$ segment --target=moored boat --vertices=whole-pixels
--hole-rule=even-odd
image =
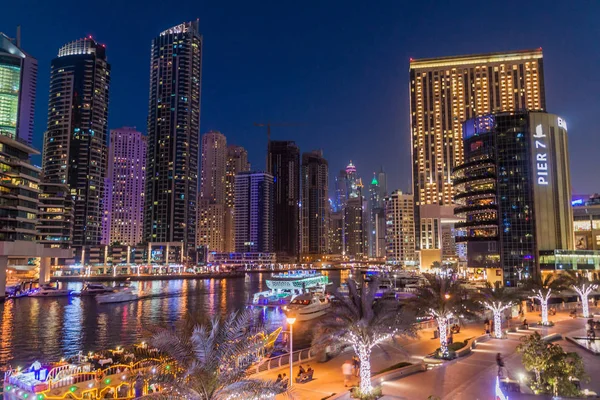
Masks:
[[[98,304],[116,303],[133,301],[139,299],[139,295],[134,292],[135,287],[128,285],[114,287],[114,291],[109,293],[101,294],[96,295],[96,300]]]
[[[291,272],[275,274],[266,280],[266,285],[270,290],[261,292],[254,294],[252,301],[253,305],[282,305],[287,304],[297,296],[315,290],[323,290],[329,283],[328,277],[316,271],[293,271]]]
[[[284,307],[284,312],[288,315],[293,315],[297,321],[308,321],[322,316],[326,314],[331,306],[331,303],[328,297],[324,293],[316,292],[314,293],[309,293],[298,295],[292,300],[288,306]]]
[[[64,297],[69,296],[72,292],[72,290],[64,289],[60,289],[56,286],[48,284],[44,284],[38,288],[32,290],[28,292],[28,297]]]
[[[113,287],[106,286],[102,284],[91,283],[87,282],[89,283],[85,283],[83,289],[77,294],[81,296],[95,296],[100,294],[111,293],[115,290]]]

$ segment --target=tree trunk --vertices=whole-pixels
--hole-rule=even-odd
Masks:
[[[370,360],[371,350],[364,347],[359,350],[360,368],[360,388],[361,394],[370,394],[373,390],[371,382],[371,369]]]
[[[542,320],[542,324],[547,326],[548,322],[548,297],[540,298],[541,308]]]
[[[585,318],[589,318],[589,304],[588,295],[587,293],[583,293],[581,296],[582,308],[583,317]]]
[[[447,339],[447,328],[448,322],[446,318],[440,318],[442,317],[438,318],[437,319],[439,331],[440,345],[440,349],[442,356],[447,356],[448,354]]]
[[[494,311],[494,334],[496,338],[502,338],[502,328],[501,311]]]

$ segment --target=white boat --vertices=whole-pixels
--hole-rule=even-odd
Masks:
[[[266,285],[270,290],[261,292],[254,294],[252,303],[256,305],[278,305],[287,304],[297,296],[308,292],[312,290],[322,290],[329,284],[328,277],[316,271],[291,271],[285,273],[273,274],[270,278],[266,280]]]
[[[58,289],[57,287],[47,284],[45,284],[40,287],[32,290],[28,292],[28,297],[62,297],[69,296],[73,290],[62,289]]]
[[[331,306],[330,300],[322,293],[307,293],[296,296],[290,303],[290,304],[284,307],[284,312],[288,315],[293,315],[297,321],[308,321],[322,316],[326,314]]]
[[[115,303],[125,302],[137,300],[139,298],[138,294],[133,291],[136,288],[132,286],[116,286],[113,292],[102,294],[96,295],[96,300],[98,304]]]
[[[78,294],[81,296],[94,296],[100,294],[110,293],[114,291],[113,287],[106,286],[102,284],[90,283],[86,283],[83,288]]]

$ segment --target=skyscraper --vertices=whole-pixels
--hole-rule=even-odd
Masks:
[[[17,39],[12,39],[0,32],[0,134],[13,138],[17,138],[31,145],[33,132],[34,114],[38,67],[37,60],[22,50],[20,40],[20,27],[17,27]]]
[[[415,227],[414,220],[414,206],[413,195],[405,194],[398,190],[394,192],[389,196],[385,198],[386,234],[386,261],[396,265],[402,266],[416,261],[415,248],[415,238],[414,231]]]
[[[242,172],[246,172],[250,170],[250,165],[248,162],[248,155],[247,150],[240,146],[230,145],[227,148],[227,157],[225,183],[225,211],[224,232],[225,252],[235,252],[235,235],[234,218],[235,196],[235,176]]]
[[[542,50],[534,50],[414,60],[410,60],[410,92],[413,180],[416,211],[415,216],[417,247],[420,251],[421,267],[429,267],[433,261],[442,261],[442,232],[453,228],[441,226],[456,222],[452,211],[453,203],[452,169],[463,161],[462,144],[462,122],[473,117],[491,112],[509,111],[520,109],[545,110],[545,95]]]
[[[464,163],[455,168],[454,183],[457,192],[455,213],[465,218],[465,222],[457,224],[457,228],[464,233],[455,239],[467,243],[468,266],[474,268],[494,268],[496,273],[488,273],[488,279],[502,280],[505,285],[516,286],[519,280],[528,276],[539,275],[543,257],[550,256],[558,259],[559,268],[569,269],[569,254],[559,254],[565,250],[573,250],[573,220],[567,135],[567,124],[561,117],[543,112],[519,111],[489,114],[466,121],[463,126],[464,150]],[[588,256],[590,260],[598,256],[586,254],[575,255],[582,261]]]
[[[345,248],[345,254],[352,256],[362,256],[364,253],[364,237],[363,214],[363,206],[362,197],[353,197],[348,200],[344,209],[344,214]]]
[[[59,49],[58,57],[52,60],[51,65],[49,102],[48,109],[48,126],[44,137],[43,160],[43,182],[67,184],[74,202],[73,244],[79,253],[84,246],[95,246],[100,244],[102,239],[102,212],[106,171],[108,129],[107,125],[110,77],[110,66],[107,61],[105,46],[88,37],[68,43]]]
[[[291,261],[295,261],[298,255],[299,239],[299,213],[300,191],[300,154],[298,146],[292,141],[270,141],[270,164],[275,186],[274,209],[274,250],[280,259],[284,257]]]
[[[301,206],[302,224],[301,239],[302,247],[301,251],[303,255],[316,254],[325,254],[329,249],[328,241],[329,237],[328,216],[329,209],[328,192],[328,163],[323,157],[322,151],[314,151],[302,154],[302,201]]]
[[[383,210],[385,194],[377,177],[382,177],[385,181],[385,173],[381,172],[374,175],[369,187],[369,195],[365,218],[367,223],[364,235],[367,240],[368,254],[371,257],[385,257],[385,242],[383,239],[385,236],[384,214]]]
[[[109,235],[106,245],[118,242],[124,245],[134,246],[140,244],[143,240],[143,218],[147,139],[142,133],[131,127],[125,127],[111,130],[108,163],[108,174],[107,180],[109,184],[108,197],[105,202],[108,218]]]
[[[272,175],[262,172],[243,172],[235,176],[235,206],[234,210],[235,222],[235,244],[236,252],[242,253],[259,252],[273,252],[273,197],[274,191]]]
[[[196,245],[204,247],[209,251],[223,252],[225,248],[225,213],[227,148],[226,137],[218,131],[211,131],[202,135],[200,192],[198,202],[198,211]]]
[[[183,242],[186,248],[191,248],[195,244],[197,191],[198,179],[198,156],[200,117],[202,48],[203,40],[199,30],[198,20],[175,26],[160,33],[152,42],[151,50],[149,111],[148,124],[148,151],[147,155],[144,233],[145,240],[149,242]]]

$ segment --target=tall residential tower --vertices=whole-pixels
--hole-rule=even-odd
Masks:
[[[98,246],[102,241],[102,211],[107,160],[108,111],[110,76],[110,66],[107,61],[105,46],[88,37],[68,43],[59,49],[58,57],[51,61],[50,87],[47,130],[44,137],[43,158],[43,183],[67,184],[74,202],[73,244],[78,252],[86,246]]]
[[[235,235],[234,218],[235,196],[235,176],[242,172],[246,172],[250,170],[250,165],[248,162],[248,154],[245,148],[231,144],[227,148],[226,175],[225,176],[225,207],[224,238],[225,252],[235,252]]]
[[[410,100],[413,176],[417,248],[420,252],[421,266],[427,269],[433,262],[442,260],[442,237],[453,237],[449,233],[457,221],[453,216],[454,192],[452,181],[452,169],[463,161],[462,124],[465,120],[491,112],[511,111],[520,109],[541,110],[546,109],[542,49],[533,50],[413,60],[410,61]],[[453,246],[453,242],[446,245]]]
[[[254,253],[258,252],[269,253],[273,251],[273,176],[263,172],[243,172],[235,176],[235,251],[241,253]]]
[[[12,39],[0,32],[0,134],[13,138],[17,138],[31,145],[33,132],[34,114],[38,67],[37,60],[22,50],[20,40],[20,28],[17,28],[17,39]]]
[[[302,184],[302,198],[301,209],[302,223],[301,240],[302,246],[301,251],[303,255],[318,255],[327,253],[329,250],[329,229],[328,225],[329,215],[328,184],[328,162],[323,157],[322,151],[314,151],[302,154],[302,170],[301,174]]]
[[[108,217],[108,230],[109,236],[106,245],[118,242],[124,245],[135,246],[143,242],[143,218],[144,196],[147,141],[145,136],[134,128],[124,127],[115,130],[111,130],[108,163],[108,171],[107,178],[108,186],[106,203],[105,213]]]
[[[160,33],[152,42],[151,50],[149,106],[144,231],[144,239],[149,242],[183,242],[186,248],[191,248],[195,244],[197,187],[198,183],[198,155],[200,120],[202,45],[203,40],[199,30],[199,20],[175,26]]]

